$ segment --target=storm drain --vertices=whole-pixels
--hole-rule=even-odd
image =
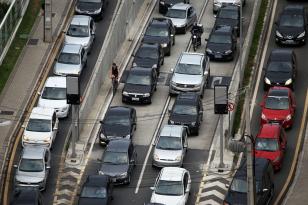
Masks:
[[[0,110],[0,114],[3,115],[14,115],[14,111]]]
[[[39,39],[29,39],[27,45],[31,45],[34,46],[38,44]]]

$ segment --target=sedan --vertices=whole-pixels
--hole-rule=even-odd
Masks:
[[[190,2],[190,0],[159,0],[159,13],[163,14],[167,14],[166,13],[170,7],[171,7],[175,4],[180,3],[184,3],[189,4]]]
[[[131,107],[119,106],[113,106],[108,108],[108,110],[104,118],[101,122],[101,126],[99,134],[99,138],[100,144],[105,145],[111,140],[125,138],[129,139],[133,138],[134,133],[136,129],[137,123],[136,125],[137,121],[136,111],[135,109]]]
[[[234,27],[235,30],[237,34],[237,36],[240,36],[240,7],[239,7],[235,5],[225,5],[227,6],[223,6],[219,11],[216,17],[215,26],[213,27],[224,26],[229,26]]]
[[[173,24],[174,24],[176,32],[179,33],[186,33],[186,32],[190,26],[192,26],[196,21],[197,23],[197,15],[195,9],[189,4],[178,3],[169,8],[166,14],[166,17],[171,19]]]
[[[269,89],[269,90],[265,95],[263,100],[261,104],[262,111],[261,118],[261,124],[270,123],[277,123],[281,124],[285,128],[291,128],[293,124],[296,106],[294,95],[290,89],[286,87],[273,87]]]
[[[101,20],[103,17],[103,11],[105,7],[108,3],[108,0],[77,0],[75,11],[77,14],[88,15],[92,16],[95,20]]]

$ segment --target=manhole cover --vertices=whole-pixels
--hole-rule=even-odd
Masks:
[[[0,110],[0,114],[3,115],[13,115],[14,113],[14,111],[12,111]]]
[[[37,45],[39,40],[40,39],[29,39],[27,44],[30,45]]]

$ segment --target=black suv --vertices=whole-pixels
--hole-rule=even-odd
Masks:
[[[167,12],[169,7],[173,6],[175,4],[180,3],[184,3],[189,4],[190,2],[190,0],[159,0],[159,13],[163,14],[167,14],[165,13]]]
[[[207,42],[206,49],[206,53],[212,61],[213,60],[233,60],[235,55],[237,39],[236,38],[236,34],[234,28],[230,26],[218,26],[214,28],[213,29],[209,37],[210,38],[205,40],[209,42]]]
[[[189,130],[189,133],[192,134],[198,135],[199,134],[199,130],[203,116],[203,107],[200,95],[194,92],[187,92],[185,93],[180,93],[177,97],[170,112],[169,118],[168,120],[168,124],[184,125],[188,126]]]
[[[273,168],[271,163],[269,160],[262,158],[255,158],[255,164],[254,169],[256,185],[256,205],[261,205],[270,204],[271,199],[273,198],[274,190],[274,184],[272,180],[273,174]],[[240,166],[240,167],[235,174],[231,183],[224,201],[224,204],[228,204],[247,205],[247,180],[246,161],[243,161]]]
[[[275,38],[277,43],[281,44],[294,45],[305,44],[306,40],[306,23],[306,15],[305,11],[304,6],[300,5],[289,5],[284,8],[284,9],[280,15],[280,16],[277,22],[275,22],[276,26]]]
[[[228,26],[234,27],[235,31],[239,37],[240,33],[240,7],[235,5],[227,5],[225,6],[224,6],[219,10],[217,15],[216,17],[215,26],[213,27]]]
[[[159,76],[161,64],[162,66],[164,62],[164,53],[162,47],[158,44],[150,44],[142,43],[139,47],[137,51],[134,56],[133,65],[134,66],[154,68],[156,68],[157,73]]]
[[[175,28],[171,20],[166,18],[152,18],[152,19],[147,28],[143,38],[142,42],[149,43],[156,43],[160,44],[164,51],[164,54],[170,56],[171,54],[171,48],[175,43]]]
[[[264,68],[265,72],[264,79],[264,90],[268,90],[270,86],[285,86],[290,88],[293,89],[295,78],[296,80],[297,67],[296,56],[294,51],[290,49],[274,49],[271,53],[268,59],[266,67]]]
[[[136,111],[135,109],[131,107],[119,106],[113,106],[108,108],[108,110],[105,115],[104,120],[100,121],[101,125],[99,135],[99,140],[101,145],[106,145],[111,140],[122,138],[126,138],[129,139],[133,138],[134,133],[136,129],[137,123],[136,125],[137,121]]]
[[[135,150],[134,146],[131,140],[127,139],[122,139],[120,140],[116,140],[110,141],[105,150],[102,157],[102,163],[99,172],[100,175],[108,175],[111,179],[114,184],[129,184],[131,181],[131,176],[134,168],[136,164],[137,154]]]
[[[151,104],[152,100],[152,96],[156,90],[157,83],[158,79],[156,71],[156,69],[154,68],[132,67],[128,74],[124,87],[122,91],[122,102],[148,103]]]
[[[103,17],[103,11],[106,5],[104,4],[108,4],[108,0],[90,0],[92,1],[86,0],[77,0],[75,8],[75,12],[76,14],[87,15],[91,16],[96,20],[101,20]]]
[[[38,188],[34,187],[24,187],[20,188],[14,192],[13,199],[10,203],[10,205],[30,205],[28,204],[35,205],[43,205],[42,197],[40,192]]]

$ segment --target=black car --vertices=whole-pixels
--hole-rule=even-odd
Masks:
[[[262,205],[269,204],[273,196],[274,192],[274,184],[272,180],[273,174],[273,168],[271,163],[269,160],[261,158],[256,158],[254,167],[255,171],[256,193],[256,205]],[[243,161],[240,166],[240,167],[235,174],[232,181],[230,185],[223,204],[228,204],[247,205],[247,180],[246,161]]]
[[[137,122],[136,110],[135,109],[131,107],[119,106],[113,106],[108,109],[108,110],[105,115],[104,119],[101,121],[101,125],[99,135],[99,140],[101,145],[105,145],[109,143],[109,141],[116,139],[123,138],[132,139],[135,131],[136,130]]]
[[[167,12],[169,7],[173,6],[175,4],[180,3],[184,3],[189,4],[190,2],[190,0],[159,0],[159,13],[163,14],[167,14],[165,13]]]
[[[227,26],[220,26],[213,29],[209,37],[210,38],[205,40],[207,40],[206,51],[206,53],[212,61],[213,60],[233,60],[235,55],[236,47],[236,43],[237,43],[235,31],[233,27]]]
[[[154,68],[132,67],[129,73],[122,91],[122,102],[127,103],[125,102],[140,103],[147,103],[151,104],[153,95],[156,90],[157,82],[158,78],[157,76],[156,69]]]
[[[290,88],[293,89],[295,79],[296,79],[297,68],[297,64],[295,52],[293,50],[289,49],[274,49],[271,53],[268,59],[266,67],[264,69],[265,72],[264,77],[264,90],[268,90],[270,86],[285,86]]]
[[[199,130],[203,116],[203,107],[200,95],[194,92],[187,92],[185,93],[180,93],[177,97],[170,112],[169,118],[168,120],[168,124],[175,124],[185,125],[189,128],[189,133],[192,134],[198,135],[199,134]]]
[[[88,15],[92,16],[95,20],[99,20],[103,18],[103,11],[105,7],[105,4],[107,4],[107,0],[77,0],[75,8],[75,13],[78,14],[84,15]]]
[[[164,52],[162,48],[159,44],[150,44],[142,43],[139,47],[135,55],[134,54],[133,66],[145,67],[152,68],[156,68],[156,71],[159,76],[159,74],[161,65],[163,65],[164,61]]]
[[[114,184],[129,184],[131,181],[131,176],[134,168],[136,164],[137,154],[135,150],[134,146],[131,140],[127,139],[116,140],[110,141],[105,150],[102,157],[102,163],[99,172],[100,175],[108,175],[111,179]]]
[[[152,18],[152,19],[147,28],[143,38],[142,42],[147,43],[155,43],[160,44],[164,51],[164,55],[170,56],[171,54],[171,48],[175,43],[175,28],[171,20],[167,18]]]
[[[23,187],[25,188],[20,188],[14,192],[13,198],[11,202],[10,201],[10,205],[43,205],[42,197],[40,192],[39,189],[38,189],[34,187]]]
[[[81,189],[81,192],[79,198],[78,205],[90,205],[88,204],[95,205],[108,205],[113,198],[112,195],[113,185],[109,177],[110,176],[102,175],[89,175],[86,180]]]
[[[216,17],[215,26],[213,27],[227,26],[229,26],[233,27],[238,37],[240,34],[240,7],[235,5],[228,5],[224,6],[219,10],[217,15]]]
[[[276,27],[276,32],[275,34],[276,42],[280,44],[292,45],[296,45],[305,44],[307,35],[306,26],[307,22],[306,17],[304,6],[300,5],[287,5],[283,10],[279,17],[278,21],[276,23],[275,21]]]

